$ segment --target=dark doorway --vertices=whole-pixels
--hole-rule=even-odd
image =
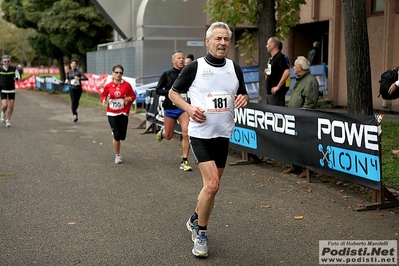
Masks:
[[[298,56],[306,56],[307,58],[308,51],[312,49],[312,44],[316,41],[320,42],[321,46],[321,61],[327,65],[328,65],[328,39],[329,25],[329,21],[323,21],[321,22],[317,22],[297,25],[292,31],[292,36],[293,40],[291,40],[292,46],[292,54],[295,59]]]

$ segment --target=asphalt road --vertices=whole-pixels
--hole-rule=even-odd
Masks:
[[[191,254],[192,242],[184,224],[193,211],[202,182],[199,170],[189,155],[194,169],[191,173],[179,170],[181,147],[178,138],[157,143],[154,134],[141,134],[144,129],[137,129],[143,116],[134,114],[130,119],[127,139],[122,144],[123,165],[115,165],[110,130],[104,109],[84,106],[79,107],[79,120],[76,124],[72,122],[69,102],[60,96],[38,91],[17,91],[15,108],[11,127],[0,126],[0,266],[29,265],[319,265],[319,240],[397,240],[399,233],[399,208],[362,212],[356,212],[351,209],[372,200],[370,194],[351,189],[343,184],[315,179],[313,183],[308,183],[297,176],[281,174],[283,168],[277,165],[259,164],[227,166],[208,227],[209,239],[209,258],[197,259]],[[227,162],[236,162],[241,157],[232,150]],[[303,219],[298,220],[294,217],[302,215]]]

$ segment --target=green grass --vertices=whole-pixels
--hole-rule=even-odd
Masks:
[[[105,110],[105,107],[100,104],[100,96],[99,94],[95,94],[86,92],[83,92],[82,95],[80,102],[80,103],[84,104],[88,106],[97,107]],[[69,95],[68,96],[69,98]]]
[[[84,105],[98,108],[106,110],[105,109],[105,107],[100,104],[100,95],[98,94],[83,92],[79,103],[82,105]],[[69,93],[59,93],[62,97],[69,101],[70,101],[70,98]]]
[[[382,154],[382,182],[388,187],[396,189],[394,190],[399,190],[399,154],[394,154],[392,150],[399,150],[399,123],[391,121],[384,121],[383,119],[382,124],[381,146]]]
[[[39,74],[36,76],[42,77],[49,76],[53,76],[57,78],[58,79],[60,79],[60,74]],[[22,74],[21,79],[27,78],[28,77],[32,75],[30,74]]]

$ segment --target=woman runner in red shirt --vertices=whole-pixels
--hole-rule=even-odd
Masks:
[[[113,76],[112,81],[105,86],[102,94],[100,98],[100,102],[105,106],[107,103],[107,112],[108,120],[112,130],[113,134],[113,145],[115,152],[115,164],[122,164],[122,156],[120,155],[120,151],[121,141],[125,140],[127,131],[128,122],[128,118],[132,103],[133,103],[136,98],[136,96],[132,87],[130,84],[122,79],[123,71],[124,71],[123,66],[119,65],[113,65],[112,72]]]

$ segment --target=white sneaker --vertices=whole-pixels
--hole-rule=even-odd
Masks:
[[[122,156],[120,155],[115,155],[115,163],[118,164],[122,164]]]
[[[194,222],[191,222],[191,216],[186,223],[187,230],[188,229],[191,233],[191,238],[194,243],[196,238],[197,238],[198,234],[197,235],[198,225],[198,220],[194,220]]]
[[[6,127],[11,127],[11,123],[7,120],[6,121]]]
[[[198,231],[198,235],[194,242],[194,245],[192,251],[193,255],[197,257],[208,257],[208,251],[207,240],[206,231],[200,230]]]
[[[3,123],[7,122],[5,120],[5,113],[1,112],[1,122]]]

